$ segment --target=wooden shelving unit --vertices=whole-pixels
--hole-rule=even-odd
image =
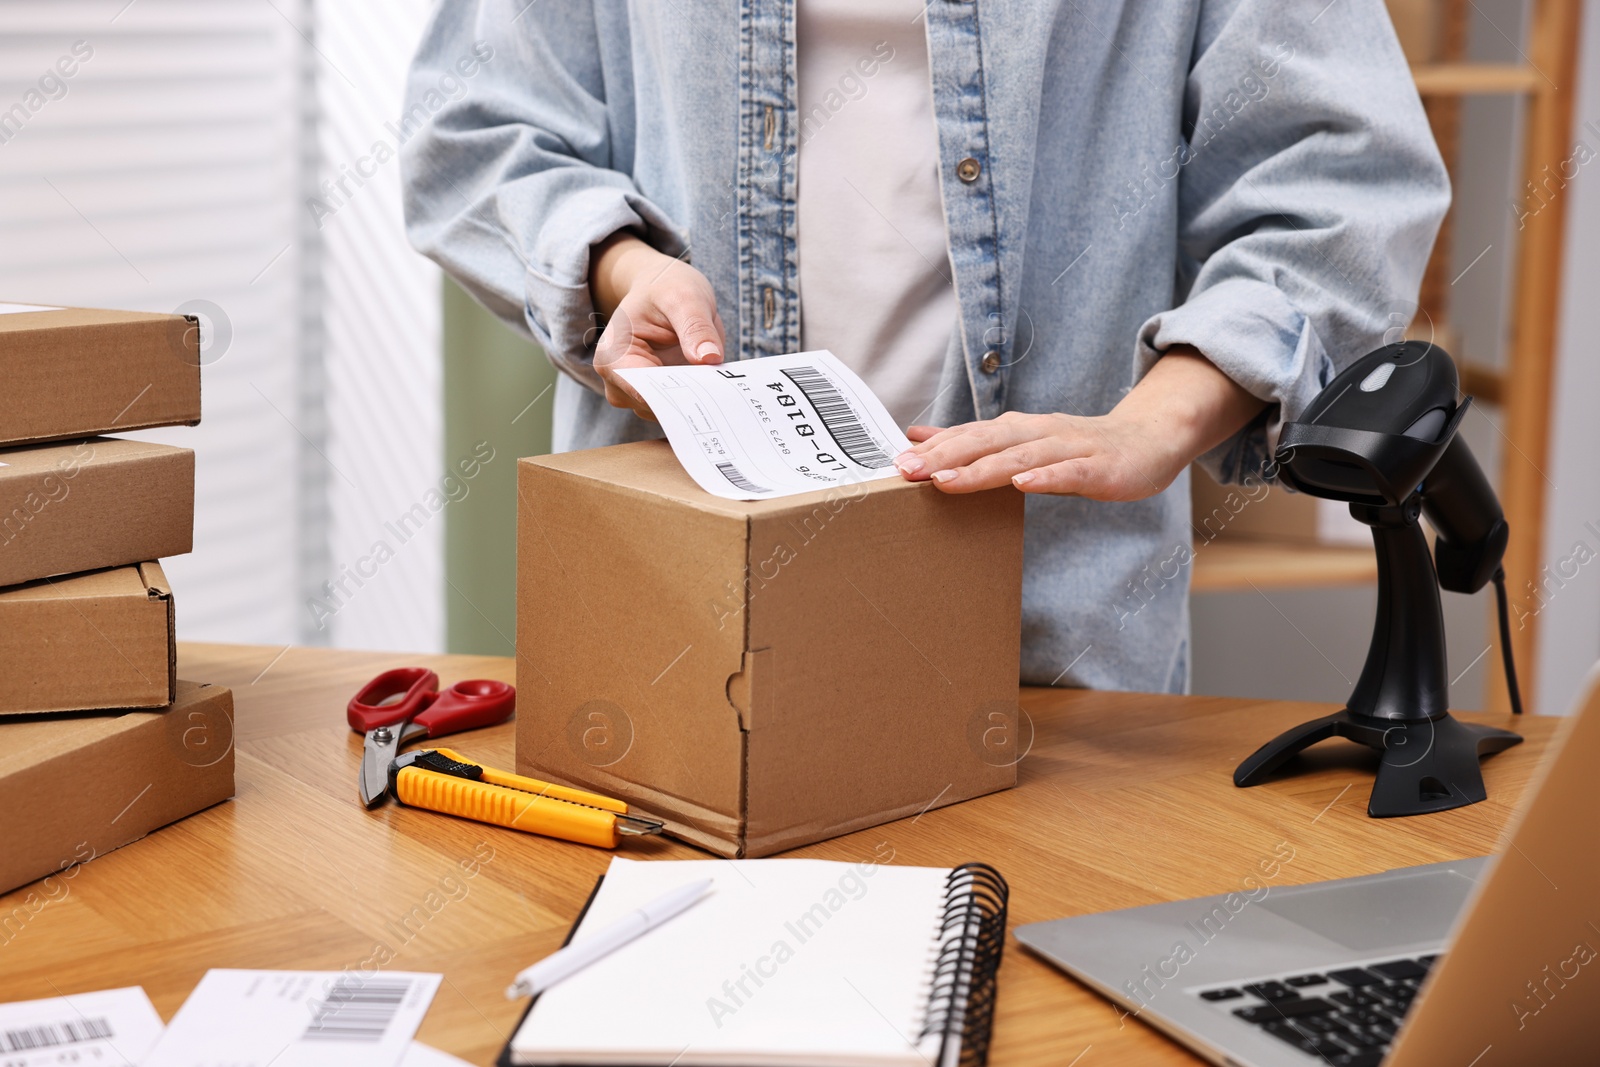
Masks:
[[[1512,281],[1512,324],[1500,367],[1459,362],[1463,391],[1498,411],[1504,446],[1497,484],[1512,534],[1504,566],[1514,604],[1537,582],[1542,562],[1549,424],[1565,222],[1565,196],[1540,183],[1570,155],[1582,0],[1533,0],[1522,64],[1463,62],[1471,0],[1435,0],[1430,57],[1411,68],[1442,150],[1453,174],[1458,145],[1461,98],[1474,95],[1511,95],[1524,98],[1523,143],[1506,147],[1522,161],[1520,189],[1542,189],[1542,203],[1522,220]],[[1343,585],[1376,580],[1376,567],[1370,548],[1223,538],[1197,546],[1193,574],[1195,592]],[[1421,304],[1435,323],[1447,323],[1453,226],[1447,217],[1423,286]],[[1512,633],[1525,704],[1536,708],[1533,686],[1537,647],[1537,620],[1529,617]],[[1498,650],[1491,656],[1486,696],[1491,710],[1509,711]]]
[[[1233,592],[1264,589],[1366,584],[1376,580],[1376,558],[1370,547],[1242,539],[1220,540],[1196,546],[1191,588],[1194,593]]]
[[[1442,96],[1457,97],[1466,95],[1528,93],[1537,89],[1541,77],[1530,67],[1516,64],[1460,63],[1414,64],[1412,71],[1419,93],[1425,98]]]

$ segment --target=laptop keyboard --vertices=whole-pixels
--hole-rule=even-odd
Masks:
[[[1400,1024],[1437,955],[1397,959],[1355,967],[1303,974],[1199,991],[1200,998],[1231,1010],[1234,1015],[1333,1067],[1378,1067],[1392,1043]]]

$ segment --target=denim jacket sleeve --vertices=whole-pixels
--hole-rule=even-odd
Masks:
[[[607,91],[626,91],[606,79],[628,75],[607,69],[601,60],[600,33],[591,4],[534,4],[524,0],[456,0],[438,5],[409,72],[401,132],[405,219],[410,240],[496,314],[530,333],[557,366],[593,388],[600,386],[591,366],[594,313],[588,286],[590,246],[628,228],[671,256],[682,254],[686,237],[670,217],[643,195],[616,159],[631,146],[614,142],[614,116],[607,102]],[[451,97],[447,89],[472,57],[480,60],[469,91]]]
[[[1179,306],[1146,319],[1138,337],[1138,374],[1144,374],[1170,345],[1192,344],[1240,385],[1271,405],[1264,418],[1201,458],[1201,465],[1223,482],[1262,475],[1281,423],[1293,420],[1336,372],[1335,362],[1353,360],[1385,342],[1385,332],[1408,323],[1429,251],[1449,201],[1449,181],[1381,0],[1345,0],[1323,9],[1321,33],[1306,33],[1303,6],[1272,0],[1205,0],[1200,7],[1194,55],[1185,94],[1185,140],[1172,164],[1179,169],[1180,291],[1188,289]]]

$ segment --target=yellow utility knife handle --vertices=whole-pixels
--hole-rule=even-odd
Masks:
[[[624,815],[630,811],[626,802],[610,797],[514,774],[481,765],[456,751],[445,748],[435,748],[436,752],[455,762],[479,766],[481,770],[481,781],[492,785],[503,786],[529,793],[589,806]]]
[[[395,773],[395,791],[399,800],[405,804],[514,829],[609,849],[618,845],[616,812],[557,797],[555,790],[583,795],[580,791],[551,786],[548,795],[521,791],[523,787],[505,788],[509,783],[488,782],[490,771],[484,768],[485,781],[474,781],[416,766],[402,768]],[[498,777],[546,785],[529,779],[493,772]],[[459,757],[440,749],[455,760]]]

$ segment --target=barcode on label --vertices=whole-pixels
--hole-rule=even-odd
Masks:
[[[112,1038],[114,1034],[108,1020],[104,1018],[83,1018],[78,1020],[3,1031],[5,1052],[23,1052]]]
[[[379,1042],[412,987],[411,981],[401,980],[340,978],[313,1007],[313,1018],[301,1039],[309,1041],[344,1041],[374,1043]]]
[[[731,463],[719,462],[715,464],[720,473],[732,484],[741,491],[752,493],[766,494],[772,491],[761,487],[752,482]]]
[[[832,380],[813,366],[798,366],[782,371],[804,394],[816,410],[822,422],[842,451],[859,465],[873,470],[892,464],[892,458],[882,450]]]

